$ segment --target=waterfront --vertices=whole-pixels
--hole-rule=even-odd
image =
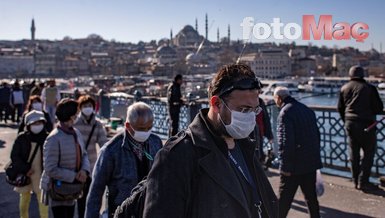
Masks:
[[[316,112],[317,120],[321,135],[321,155],[324,166],[326,170],[334,174],[349,177],[349,153],[345,131],[343,123],[336,109],[338,97],[336,96],[321,95],[309,97],[308,93],[301,93],[296,97],[310,107]],[[159,135],[164,139],[167,139],[168,127],[169,125],[167,117],[167,104],[165,99],[150,97],[144,97],[140,99],[151,106],[154,112],[155,118],[153,128],[153,132]],[[381,175],[385,175],[385,137],[384,132],[385,126],[382,122],[377,125],[377,140],[378,146],[372,171],[373,173],[373,181],[378,182],[376,178]],[[206,100],[203,99],[191,102],[181,108],[179,128],[185,130],[200,109],[208,106]],[[132,97],[123,99],[107,98],[108,105],[103,106],[109,114],[113,111],[115,107],[122,109],[133,102],[134,100]],[[275,136],[276,125],[276,121],[279,110],[274,104],[268,104],[268,110],[271,116],[272,128]],[[121,109],[120,114],[122,119],[125,119],[125,111]],[[273,146],[275,153],[277,153],[277,145],[275,140]],[[121,102],[115,106],[109,103],[116,103]]]

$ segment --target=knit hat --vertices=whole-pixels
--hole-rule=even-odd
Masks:
[[[352,78],[363,78],[364,76],[364,69],[361,67],[357,65],[353,66],[352,66],[349,71],[349,76]]]
[[[25,123],[27,126],[32,124],[38,121],[45,121],[46,123],[46,120],[43,112],[35,110],[33,110],[29,112],[25,115]]]

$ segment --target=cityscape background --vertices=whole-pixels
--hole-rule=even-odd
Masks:
[[[163,1],[148,0],[138,1],[115,0],[108,3],[102,0],[73,0],[61,1],[37,0],[33,1],[23,0],[15,0],[11,1],[2,1],[0,7],[0,40],[17,40],[30,38],[29,28],[31,19],[35,18],[38,24],[38,30],[35,37],[39,39],[60,40],[67,36],[74,38],[84,38],[91,34],[97,34],[108,40],[136,43],[143,41],[159,40],[169,36],[170,28],[177,32],[187,24],[194,25],[197,18],[198,22],[198,31],[203,34],[205,30],[205,14],[209,14],[209,26],[212,26],[208,35],[209,41],[215,41],[218,27],[222,36],[226,35],[228,24],[232,30],[232,40],[242,39],[242,31],[240,24],[244,17],[250,16],[255,18],[256,22],[262,22],[271,23],[273,18],[278,17],[285,23],[293,22],[301,24],[302,15],[311,14],[317,16],[324,14],[333,15],[333,23],[340,22],[347,22],[351,25],[356,22],[363,22],[369,24],[369,38],[363,43],[358,43],[353,40],[345,41],[311,41],[311,43],[320,46],[325,45],[329,47],[340,47],[352,46],[361,50],[370,50],[372,46],[378,50],[385,34],[385,28],[381,25],[385,17],[383,10],[385,6],[385,2],[380,0],[363,1],[353,0],[343,0],[339,1],[327,0],[310,1],[306,0],[244,0],[240,1],[230,0],[216,0],[206,1],[202,0],[188,1],[167,0]],[[297,44],[308,44],[308,42],[299,40]],[[286,43],[291,41],[282,41]]]
[[[385,3],[378,0],[368,2],[354,1],[327,1],[312,2],[301,0],[286,1],[280,0],[264,1],[209,1],[180,2],[175,0],[157,1],[116,1],[107,3],[97,0],[55,2],[39,0],[33,2],[18,0],[3,2],[0,7],[0,78],[12,79],[45,78],[70,78],[71,85],[62,88],[70,89],[76,86],[88,86],[98,85],[98,88],[115,88],[107,91],[122,91],[133,94],[139,83],[144,82],[142,90],[143,94],[163,94],[164,87],[176,73],[186,75],[187,81],[194,84],[188,91],[204,90],[211,76],[220,66],[240,61],[249,64],[259,79],[279,80],[293,78],[328,77],[347,77],[350,66],[358,64],[364,67],[368,76],[378,78],[376,85],[382,82],[385,75],[385,58],[382,47],[382,41],[385,30],[381,25]],[[302,15],[313,14],[318,22],[319,15],[331,14],[334,22],[347,22],[351,25],[356,22],[363,22],[369,24],[369,37],[362,44],[353,40],[322,40],[318,41],[288,40],[253,40],[246,44],[242,39],[242,30],[241,23],[244,17],[252,16],[256,21],[269,23],[278,16],[284,24],[293,22],[301,24]],[[84,77],[80,85],[78,77]],[[121,77],[131,77],[122,81]],[[125,87],[117,90],[119,86]]]

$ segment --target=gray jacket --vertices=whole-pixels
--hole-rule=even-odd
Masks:
[[[84,143],[85,145],[87,141],[91,132],[93,125],[96,125],[93,133],[91,137],[90,142],[87,149],[87,152],[90,163],[90,170],[92,173],[97,157],[97,150],[96,145],[97,143],[99,147],[102,147],[108,140],[106,131],[103,125],[99,120],[95,118],[95,116],[92,117],[89,123],[88,122],[84,116],[80,114],[74,125],[74,127],[80,131],[82,135]]]
[[[40,183],[40,187],[43,191],[48,192],[50,188],[51,179],[55,179],[69,183],[74,182],[77,172],[76,171],[76,153],[75,140],[73,136],[64,132],[56,127],[49,135],[46,140],[44,144],[43,153],[43,163],[44,169]],[[80,145],[81,149],[82,157],[81,166],[81,170],[85,170],[90,175],[90,164],[88,158],[87,152],[85,151],[84,142],[81,133],[75,128],[77,139]],[[55,201],[51,200],[51,206],[68,205],[73,205],[76,201]],[[60,156],[60,164],[59,161],[59,154]]]

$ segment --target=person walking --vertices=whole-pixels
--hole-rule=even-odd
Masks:
[[[55,114],[57,105],[60,100],[60,93],[57,87],[56,88],[56,83],[54,79],[53,79],[49,81],[48,82],[48,86],[44,88],[43,89],[41,93],[41,98],[43,102],[44,109],[49,115],[51,119],[51,123],[54,125],[56,121],[56,117]]]
[[[4,121],[4,123],[7,123],[8,118],[9,120],[10,109],[10,105],[11,99],[10,101],[11,93],[11,88],[10,88],[8,83],[6,82],[2,82],[2,84],[0,87],[0,121]]]
[[[48,113],[43,110],[42,100],[41,100],[40,96],[36,95],[32,95],[34,96],[30,96],[26,108],[26,110],[23,115],[18,129],[18,133],[25,131],[26,124],[25,121],[25,117],[30,111],[34,110],[43,112],[46,122],[44,123],[45,127],[45,130],[49,133],[52,131],[53,127],[51,122],[49,121],[51,120]]]
[[[12,116],[12,122],[16,122],[19,123],[23,113],[24,109],[24,96],[23,91],[20,87],[20,84],[16,81],[14,84],[14,85],[11,92],[11,100],[10,98],[12,111],[11,118]],[[16,116],[16,120],[15,118]]]
[[[149,174],[147,181],[147,190],[144,207],[144,218],[195,217],[219,218],[226,217],[248,218],[261,217],[278,217],[278,202],[265,173],[255,155],[256,143],[249,138],[256,124],[256,112],[260,111],[258,99],[259,82],[255,77],[254,73],[249,66],[242,64],[233,64],[220,68],[211,82],[208,90],[210,107],[201,110],[186,130],[181,131],[175,136],[169,139],[165,146],[161,149],[155,158],[154,165]]]
[[[22,187],[15,187],[14,190],[20,194],[19,208],[20,210],[20,218],[29,218],[29,210],[31,199],[31,192],[33,191],[36,195],[38,199],[40,216],[42,218],[48,218],[48,207],[41,203],[41,191],[39,187],[43,169],[43,157],[42,153],[43,149],[43,145],[49,133],[45,130],[44,125],[46,122],[44,115],[41,111],[32,110],[25,115],[26,131],[20,132],[15,141],[11,153],[11,158],[12,162],[16,168],[20,169],[20,172],[26,175],[30,178],[31,183]]]
[[[57,106],[56,115],[59,121],[58,125],[50,134],[45,142],[43,151],[44,159],[43,165],[44,169],[40,185],[42,191],[42,201],[49,206],[52,210],[54,218],[73,218],[74,216],[76,198],[67,199],[69,195],[61,194],[65,199],[54,198],[53,200],[52,195],[55,191],[52,187],[60,187],[65,184],[78,184],[85,183],[90,173],[90,168],[88,156],[85,148],[84,141],[80,132],[75,128],[73,126],[77,117],[78,109],[78,104],[76,101],[69,99],[62,99]]]
[[[142,102],[138,102],[129,106],[127,110],[127,116],[124,131],[119,133],[102,147],[94,168],[90,190],[87,200],[86,211],[86,218],[92,218],[99,217],[99,213],[102,203],[102,197],[107,187],[108,189],[108,217],[113,218],[116,209],[125,199],[129,197],[132,190],[144,177],[146,177],[152,166],[156,154],[162,146],[162,142],[160,138],[151,132],[154,120],[154,116],[150,106]]]
[[[84,142],[90,163],[90,172],[92,172],[97,158],[97,144],[100,149],[107,141],[107,134],[105,128],[98,118],[96,118],[95,111],[95,106],[96,102],[90,95],[84,95],[79,97],[78,101],[80,114],[75,122],[74,127],[79,130],[83,137]],[[81,198],[77,200],[78,217],[83,218],[85,213],[86,201],[88,195],[91,182],[91,177],[88,177],[83,190],[83,194]]]
[[[291,97],[289,90],[285,87],[277,87],[274,91],[274,100],[277,106],[281,109],[277,119],[277,141],[279,146],[280,172],[279,201],[279,217],[285,218],[287,215],[298,187],[300,187],[304,195],[310,217],[315,218],[320,217],[319,204],[316,192],[316,171],[322,167],[320,152],[320,135],[315,114],[310,108]]]

